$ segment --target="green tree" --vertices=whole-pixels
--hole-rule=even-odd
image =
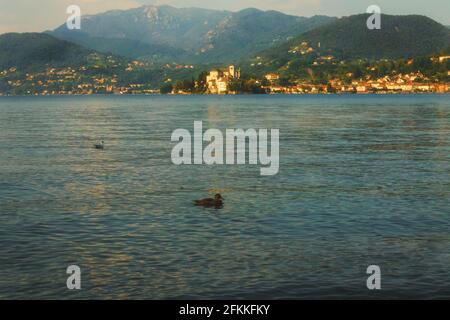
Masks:
[[[173,89],[173,85],[170,83],[168,83],[161,86],[160,91],[161,94],[167,94],[171,93]]]

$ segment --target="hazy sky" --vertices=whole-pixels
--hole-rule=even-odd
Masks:
[[[337,0],[224,0],[220,1],[208,0],[0,0],[0,33],[11,32],[41,31],[52,29],[66,21],[66,7],[74,3],[80,6],[83,14],[92,14],[114,9],[126,9],[140,6],[146,4],[168,4],[177,7],[196,7],[234,11],[249,7],[253,7],[265,10],[276,10],[295,15],[310,16],[317,14],[323,14],[333,16],[341,16],[364,12],[369,5],[375,4],[381,7],[382,12],[390,14],[421,14],[426,15],[446,25],[450,25],[450,0]]]

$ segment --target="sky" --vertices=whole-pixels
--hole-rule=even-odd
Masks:
[[[38,32],[53,29],[65,22],[67,18],[66,9],[69,5],[79,5],[83,14],[93,14],[115,9],[128,9],[150,4],[157,5],[167,4],[177,7],[196,7],[212,9],[236,11],[242,9],[252,7],[264,10],[275,10],[294,15],[309,16],[320,14],[340,17],[365,12],[367,7],[374,4],[379,6],[384,14],[422,14],[428,16],[445,25],[450,25],[450,0],[322,0],[224,0],[220,1],[208,0],[0,0],[0,34],[8,32]]]

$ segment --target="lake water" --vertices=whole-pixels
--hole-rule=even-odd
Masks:
[[[0,97],[0,298],[88,299],[235,298],[275,299],[286,298],[450,298],[450,95],[354,96],[234,96],[38,97]],[[193,131],[193,122],[202,120],[204,128],[280,128],[280,172],[277,176],[261,177],[258,166],[174,166],[169,158],[174,144],[170,140],[173,129],[184,128]],[[80,266],[82,273],[82,291],[69,291],[66,287],[66,267],[72,264]],[[222,192],[226,205],[220,210],[199,208],[192,205],[192,200],[209,196]],[[382,291],[369,291],[366,286],[368,265],[379,265],[382,273]],[[102,139],[107,143],[104,151],[95,150],[92,145]]]

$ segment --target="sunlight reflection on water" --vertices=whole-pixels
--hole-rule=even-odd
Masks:
[[[369,264],[379,264],[383,271],[383,297],[450,297],[449,211],[450,195],[450,105],[448,96],[419,96],[185,97],[94,97],[0,98],[0,298],[331,298],[372,297],[365,287],[365,270]],[[178,128],[193,130],[193,121],[204,121],[204,128],[280,128],[280,173],[273,177],[260,177],[258,166],[173,166],[170,159],[172,131]],[[74,262],[83,269],[83,291],[67,293],[65,268]],[[208,196],[221,192],[226,200],[222,210],[193,207],[192,200]],[[92,145],[102,139],[107,143],[104,151],[95,150]]]

